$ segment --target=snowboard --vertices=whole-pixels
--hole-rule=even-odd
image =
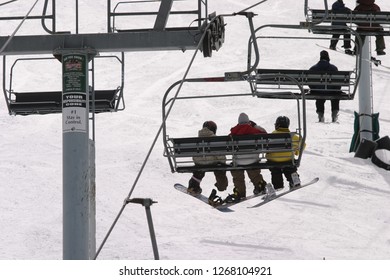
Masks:
[[[262,202],[247,208],[256,208],[266,204],[272,201],[290,193],[308,186],[313,184],[319,181],[319,178],[317,177],[315,178],[309,182],[301,184],[301,186],[299,187],[295,187],[295,188],[284,191],[278,194],[272,195],[274,196],[269,196],[265,195]]]
[[[213,206],[209,204],[208,199],[209,198],[202,194],[195,195],[197,196],[192,195],[187,192],[187,187],[184,186],[184,185],[177,183],[175,185],[174,183],[174,188],[179,191],[192,197],[204,203],[205,203],[211,207],[218,210],[222,212],[229,212],[234,211],[228,208],[223,208],[213,207]]]
[[[264,194],[254,194],[250,195],[245,197],[246,198],[241,199],[237,202],[226,203],[219,205],[214,208],[218,208],[216,209],[221,210],[229,208],[231,206],[236,205],[242,202],[244,202],[257,197],[262,197],[267,196]],[[271,188],[273,188],[271,184],[269,182],[266,187],[268,190],[269,186]]]
[[[229,207],[254,198],[259,197],[265,196],[265,194],[254,194],[250,195],[243,199],[237,202],[227,203],[215,206],[209,204],[208,199],[205,195],[201,194],[195,196],[188,193],[187,191],[187,187],[181,184],[177,183],[174,186],[175,189],[197,199],[204,203],[208,204],[209,206],[222,212],[233,212],[233,210],[229,209]],[[272,188],[272,184],[266,184],[268,185]]]

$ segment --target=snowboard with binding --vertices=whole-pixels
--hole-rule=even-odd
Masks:
[[[225,203],[217,205],[211,205],[208,200],[209,199],[205,195],[201,194],[195,196],[191,194],[188,193],[187,189],[184,185],[177,183],[174,186],[175,189],[186,194],[191,196],[202,202],[207,204],[216,209],[222,212],[231,212],[234,210],[229,209],[229,207],[254,198],[263,196],[266,194],[254,194],[250,195],[243,199],[237,202]],[[272,184],[268,184],[266,185],[271,185],[272,188]]]
[[[217,209],[223,212],[228,212],[233,211],[227,208],[220,208],[210,205],[208,201],[208,197],[202,194],[194,195],[190,194],[187,190],[188,188],[182,184],[176,183],[175,185],[174,183],[174,188],[179,191],[192,197],[208,205],[213,208]]]
[[[278,194],[276,192],[274,195],[270,196],[266,195],[263,197],[263,201],[262,201],[259,203],[247,208],[256,208],[266,204],[272,201],[290,193],[308,186],[313,184],[319,181],[319,177],[317,177],[315,178],[309,182],[305,183],[302,184],[298,187],[293,188],[286,191],[284,191]]]
[[[223,204],[215,206],[215,208],[216,208],[220,210],[229,208],[231,206],[239,204],[239,203],[244,202],[257,197],[261,197],[266,195],[267,194],[260,193],[258,194],[253,194],[245,197],[236,202],[223,203]],[[269,188],[273,188],[271,184],[269,182],[266,186],[267,190]]]

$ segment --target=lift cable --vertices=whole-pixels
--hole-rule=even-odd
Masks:
[[[269,0],[263,0],[259,2],[251,6],[250,6],[243,10],[239,12],[238,13],[238,14],[246,11],[263,3]]]
[[[12,2],[16,2],[18,0],[9,0],[11,1],[7,1],[5,2],[0,4],[0,6],[1,6],[12,3]]]
[[[32,11],[39,0],[36,0],[34,4],[32,6],[28,12],[24,17],[20,23],[16,28],[9,38],[8,39],[0,50],[0,54],[2,53],[14,37],[20,28],[31,12]]]

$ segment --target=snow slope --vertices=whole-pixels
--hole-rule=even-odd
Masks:
[[[161,136],[131,197],[149,197],[158,202],[151,207],[161,260],[265,259],[272,260],[367,259],[374,260],[390,258],[390,173],[348,152],[353,132],[354,111],[358,110],[359,102],[357,97],[352,101],[342,101],[338,124],[317,124],[314,101],[307,101],[307,146],[299,171],[302,180],[306,181],[318,176],[320,182],[257,209],[246,209],[257,201],[250,201],[237,205],[232,213],[221,213],[173,189],[173,184],[179,182],[186,184],[190,174],[172,174],[164,154]],[[4,99],[0,99],[0,246],[0,259],[33,259],[42,260],[62,258],[62,139],[61,115],[31,116],[9,116]],[[130,190],[161,123],[161,100],[167,88],[182,77],[194,52],[127,52],[125,86],[126,110],[118,113],[101,114],[96,116],[97,212],[97,245],[101,244]],[[182,101],[176,104],[168,121],[169,134],[176,137],[195,135],[205,120],[211,119],[218,122],[218,135],[227,134],[236,123],[239,113],[244,112],[270,132],[277,115],[290,115],[294,126],[295,102],[242,97],[217,100]],[[98,259],[154,259],[144,209],[138,205],[128,204],[100,254]],[[226,71],[245,71],[249,33],[247,19],[241,16],[225,18],[227,32],[224,47],[211,58],[205,58],[199,53],[189,73],[189,77],[218,76]],[[328,45],[328,40],[299,40],[261,39],[260,44],[260,66],[266,68],[308,68],[317,62],[321,49],[315,44]],[[297,24],[304,19],[304,1],[270,0],[254,8],[256,27],[270,23]],[[373,68],[373,108],[379,115],[381,137],[390,134],[390,71],[383,68]],[[83,16],[79,32],[105,32],[105,1],[81,0]],[[41,80],[30,70],[39,70],[30,65],[20,69],[15,85],[21,88],[42,88],[52,81],[60,79],[60,70],[45,74]],[[209,11],[215,11],[219,14],[231,14],[254,4],[259,1],[209,0]],[[247,83],[209,86],[198,85],[192,90],[225,92],[250,91]],[[68,3],[57,3],[60,16],[58,30],[72,30],[72,6]],[[354,65],[354,58],[330,51],[331,61],[342,70],[351,70]],[[27,11],[34,1],[30,0],[7,5],[0,8],[1,16],[17,10]],[[99,70],[99,82],[103,86],[113,84],[109,73],[114,70],[107,66]],[[264,34],[283,35],[299,34],[315,36],[304,31],[290,31],[283,29],[266,29]],[[208,196],[213,186],[213,176],[209,173],[202,183],[203,192]],[[25,23],[20,34],[34,34],[39,27]],[[11,34],[14,27],[0,22],[0,32],[2,36]],[[311,8],[322,8],[323,1],[309,1]],[[381,1],[382,10],[390,11],[390,1]],[[384,65],[390,66],[389,55],[381,58]],[[326,119],[330,118],[330,103],[326,102]],[[270,182],[269,171],[263,170],[263,176]],[[346,0],[348,6],[353,7],[356,1]],[[253,190],[248,180],[248,193]]]

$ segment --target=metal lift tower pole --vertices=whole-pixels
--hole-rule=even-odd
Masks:
[[[88,64],[91,54],[88,50],[67,50],[62,53],[63,83],[62,112],[63,126],[63,260],[86,260],[90,259],[90,254],[89,249],[91,232],[90,227],[89,203],[90,199],[89,185],[90,181],[89,160],[89,101]]]
[[[359,128],[360,140],[364,138],[368,140],[373,140],[372,115],[373,114],[372,110],[371,89],[371,64],[370,41],[370,37],[367,35],[363,43],[361,57],[362,60],[361,65],[361,79],[359,85]]]

